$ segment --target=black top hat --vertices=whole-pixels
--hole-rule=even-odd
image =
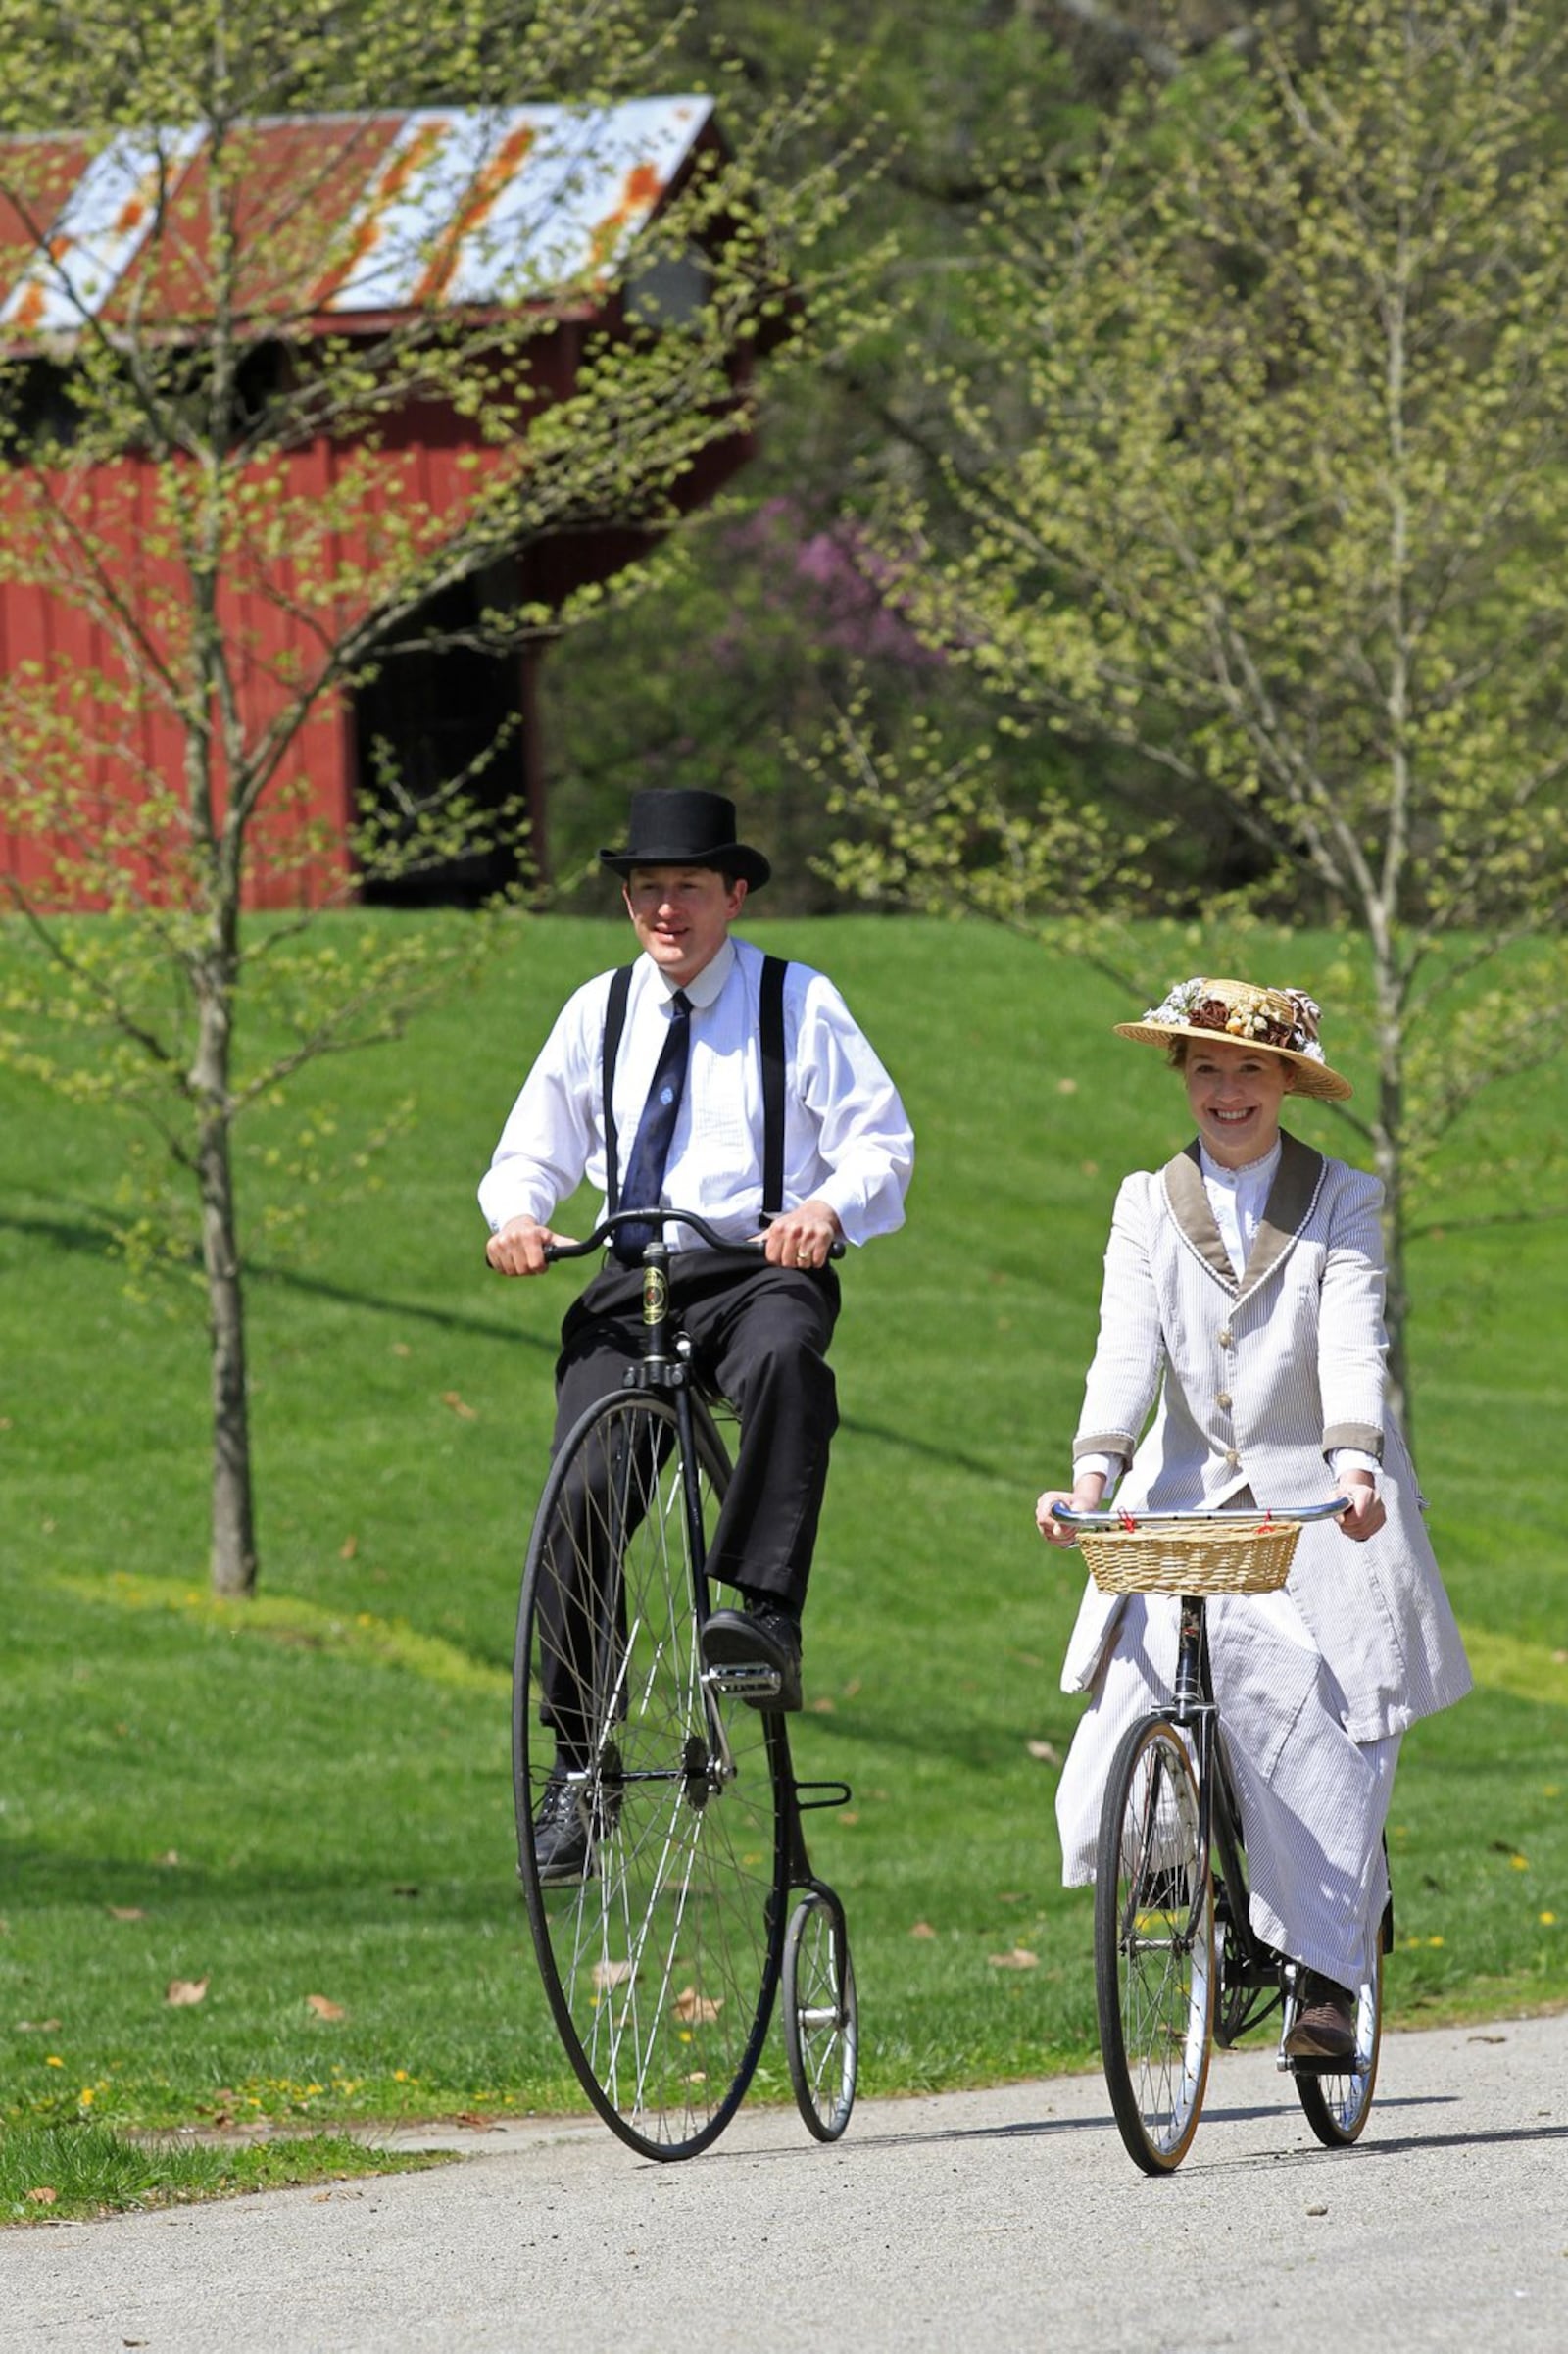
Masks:
[[[714,867],[743,880],[755,891],[770,879],[770,863],[762,853],[737,841],[735,806],[727,797],[704,789],[657,789],[638,792],[632,796],[627,846],[621,850],[600,849],[600,862],[624,876],[639,866],[669,865]]]

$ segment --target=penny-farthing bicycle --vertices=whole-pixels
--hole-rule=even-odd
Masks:
[[[520,1875],[540,1969],[562,2040],[593,2106],[623,2141],[656,2160],[686,2158],[710,2145],[734,2113],[754,2077],[782,1981],[784,2036],[791,2083],[806,2125],[824,2141],[843,2133],[855,2098],[858,2013],[843,1905],[808,1861],[802,1815],[850,1799],[846,1784],[796,1782],[784,1714],[750,1704],[777,1687],[767,1669],[705,1667],[700,1633],[710,1608],[707,1545],[731,1472],[726,1448],[668,1303],[668,1247],[658,1237],[643,1251],[643,1352],[621,1387],[590,1405],[562,1443],[535,1517],[522,1583],[514,1680],[514,1767]],[[564,1875],[539,1866],[532,1826],[546,1800],[574,1809],[581,1862]],[[627,1215],[606,1218],[581,1244],[554,1246],[552,1259],[587,1256]],[[700,1216],[638,1210],[637,1222],[686,1226],[724,1247]]]
[[[1381,2044],[1383,1954],[1393,1941],[1392,1896],[1384,1914],[1377,1967],[1356,1995],[1354,2055],[1335,2063],[1291,2056],[1285,2047],[1301,2002],[1300,1967],[1260,1939],[1250,1927],[1241,1824],[1208,1669],[1205,1611],[1208,1594],[1269,1592],[1284,1585],[1301,1523],[1338,1516],[1343,1499],[1265,1513],[1255,1506],[1190,1513],[1078,1513],[1058,1504],[1054,1517],[1076,1528],[1091,1576],[1102,1591],[1179,1595],[1179,1651],[1170,1700],[1128,1728],[1114,1755],[1102,1801],[1096,1874],[1095,1951],[1102,2058],[1116,2123],[1133,2161],[1151,2175],[1172,2171],[1188,2152],[1200,2114],[1213,2040],[1226,2047],[1276,2011],[1280,2014],[1280,2069],[1291,2076],[1311,2131],[1329,2147],[1355,2141],[1371,2109]]]

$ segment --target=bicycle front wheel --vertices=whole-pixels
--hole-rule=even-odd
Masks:
[[[1149,2174],[1171,2172],[1185,2155],[1197,2126],[1206,2083],[1214,2006],[1214,1937],[1212,1883],[1202,1839],[1197,1780],[1185,1741],[1175,1725],[1156,1717],[1129,1728],[1117,1749],[1103,1800],[1097,1863],[1096,1975],[1102,2062],[1116,2121],[1129,2155]]]
[[[685,1499],[675,1408],[666,1395],[631,1390],[591,1406],[564,1441],[546,1486],[531,1539],[522,1589],[514,1682],[514,1751],[520,1874],[541,1973],[564,2047],[593,2105],[623,2141],[658,2160],[689,2156],[710,2144],[739,2104],[758,2063],[776,1994],[787,1889],[785,1752],[768,1717],[705,1686],[699,1647],[700,1581]],[[696,1408],[694,1440],[705,1537],[728,1483],[729,1465],[710,1421]]]
[[[1348,2067],[1323,2069],[1298,2061],[1294,2070],[1296,2087],[1308,2123],[1316,2137],[1327,2147],[1347,2147],[1359,2137],[1372,2106],[1381,2047],[1383,1961],[1381,1951],[1377,1955],[1373,1980],[1358,1988],[1355,2019],[1356,2052]]]

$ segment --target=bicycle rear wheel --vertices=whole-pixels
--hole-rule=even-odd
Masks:
[[[1294,2073],[1296,2087],[1308,2123],[1315,2136],[1328,2147],[1348,2146],[1360,2136],[1372,2105],[1380,2055],[1383,1965],[1381,1950],[1377,1955],[1373,1980],[1359,1987],[1355,2013],[1356,2053],[1348,2067],[1312,2070],[1307,2063],[1296,2062]]]
[[[783,2025],[791,2083],[802,2118],[816,2139],[836,2140],[846,2129],[855,2099],[858,2063],[858,1998],[843,1908],[834,1895],[815,1888],[801,1899],[789,1921],[784,1947],[782,1977]]]
[[[704,1686],[699,1645],[699,1583],[685,1506],[675,1410],[667,1395],[630,1390],[591,1406],[564,1442],[544,1492],[530,1542],[521,1594],[514,1684],[514,1751],[520,1874],[541,1973],[564,2047],[596,2110],[628,2145],[658,2160],[691,2156],[713,2141],[743,2097],[763,2044],[778,1982],[786,1892],[785,1751],[769,1717]],[[710,1530],[729,1478],[728,1460],[706,1413],[693,1406],[705,1532]],[[555,1828],[536,1840],[536,1819]]]
[[[1208,1859],[1201,1839],[1199,1790],[1186,1743],[1174,1724],[1155,1717],[1129,1728],[1115,1753],[1103,1803],[1096,1866],[1096,1973],[1102,2063],[1118,2129],[1134,2162],[1152,2175],[1171,2171],[1182,2161],[1195,2132],[1206,2084],[1214,2005],[1213,1897]]]

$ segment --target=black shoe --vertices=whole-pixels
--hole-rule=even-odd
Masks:
[[[559,1764],[548,1777],[533,1824],[535,1865],[541,1886],[579,1886],[596,1876],[595,1842],[614,1828],[619,1812],[619,1790],[608,1786],[620,1772],[619,1752],[608,1743],[602,1756],[597,1794],[592,1778]]]
[[[711,1613],[704,1627],[701,1646],[706,1665],[720,1672],[727,1686],[760,1709],[791,1711],[802,1708],[801,1634],[798,1621],[776,1603],[753,1600],[744,1610],[726,1609]],[[765,1689],[745,1690],[745,1671],[760,1672],[777,1680]],[[729,1672],[740,1671],[731,1685]]]
[[[1347,1990],[1314,1972],[1303,1972],[1301,1986],[1301,2006],[1283,2046],[1287,2057],[1299,2060],[1338,2063],[1353,2061],[1356,2052],[1355,2000]]]

